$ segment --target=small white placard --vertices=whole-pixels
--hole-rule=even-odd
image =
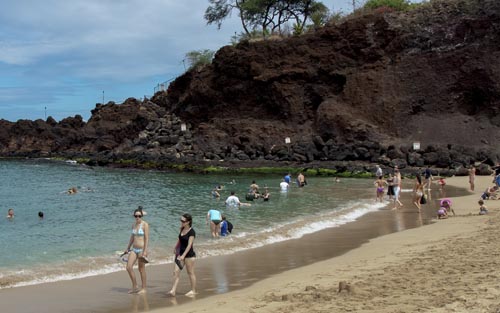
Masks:
[[[288,144],[292,143],[291,142],[291,141],[290,137],[286,137],[285,139],[285,143]]]
[[[418,151],[416,150],[420,150],[420,142],[413,142],[413,150]]]
[[[187,127],[186,129],[186,125],[187,124],[183,123],[181,125],[181,131],[186,131]]]

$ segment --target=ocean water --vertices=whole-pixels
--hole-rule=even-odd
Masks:
[[[335,183],[332,178],[310,177],[305,188],[292,187],[288,193],[280,193],[279,186],[282,177],[274,175],[208,175],[122,169],[94,168],[61,161],[39,160],[0,160],[0,198],[1,202],[0,235],[2,239],[0,258],[0,289],[46,282],[77,278],[123,270],[125,264],[117,257],[127,246],[134,218],[132,213],[140,204],[148,214],[144,218],[150,225],[150,245],[149,258],[154,264],[170,263],[172,259],[171,251],[177,239],[180,215],[189,212],[193,217],[193,227],[196,231],[195,251],[199,257],[231,253],[294,238],[330,227],[334,227],[353,221],[360,216],[382,208],[383,204],[374,202],[373,179],[344,179],[339,183]],[[224,207],[224,202],[231,190],[235,191],[242,202],[246,202],[245,195],[253,179],[261,187],[268,186],[271,196],[269,203],[258,200],[250,202],[251,206],[238,209]],[[221,210],[234,225],[233,234],[226,238],[212,239],[204,218],[211,207]],[[212,199],[211,192],[214,185],[224,184],[220,200]],[[5,217],[9,208],[15,209],[15,218],[11,220]],[[73,185],[81,191],[71,196],[66,192]],[[38,211],[44,211],[45,219],[39,219]]]

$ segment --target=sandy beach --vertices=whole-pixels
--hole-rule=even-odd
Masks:
[[[477,177],[475,191],[469,195],[453,199],[453,207],[457,215],[445,220],[439,220],[432,224],[375,238],[367,243],[340,256],[282,273],[260,281],[245,289],[202,299],[172,308],[153,310],[157,313],[212,312],[422,312],[500,312],[500,291],[498,271],[500,261],[497,241],[500,234],[499,202],[492,200],[486,201],[489,211],[488,215],[478,216],[478,200],[481,193],[491,182],[491,177]],[[455,177],[447,179],[448,185],[468,188],[468,177]],[[340,281],[350,283],[351,291],[338,291]]]
[[[497,285],[496,270],[500,264],[496,239],[500,234],[497,226],[500,222],[499,201],[488,200],[489,215],[478,216],[478,197],[491,182],[491,177],[477,177],[476,192],[453,198],[453,207],[457,215],[445,220],[435,220],[435,205],[440,194],[437,184],[433,185],[432,198],[419,215],[409,199],[411,192],[403,194],[404,207],[397,211],[386,209],[363,216],[358,221],[312,234],[296,240],[290,240],[225,256],[208,257],[197,260],[197,272],[199,295],[194,299],[181,295],[189,290],[186,273],[182,273],[177,297],[173,298],[166,295],[170,287],[172,264],[148,266],[148,291],[146,295],[127,295],[129,281],[125,271],[73,280],[0,290],[1,312],[146,312],[166,313],[173,312],[333,312],[500,312],[500,289]],[[467,193],[468,177],[448,178],[447,196]],[[347,282],[351,290],[338,293],[339,282]]]

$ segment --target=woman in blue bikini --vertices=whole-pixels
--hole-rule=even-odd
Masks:
[[[128,294],[135,293],[141,294],[146,292],[146,277],[145,264],[148,263],[147,258],[147,251],[149,239],[149,227],[148,223],[142,220],[143,214],[142,209],[135,209],[134,214],[135,222],[132,226],[132,232],[127,249],[124,253],[129,253],[129,255],[126,267],[132,283],[132,289],[129,290]],[[133,267],[137,260],[138,262],[138,267],[141,278],[142,285],[140,289],[138,287]]]

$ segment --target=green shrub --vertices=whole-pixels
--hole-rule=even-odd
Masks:
[[[188,62],[189,66],[189,70],[197,69],[198,70],[202,68],[207,65],[211,64],[213,58],[216,52],[208,49],[204,49],[206,50],[199,50],[187,52],[185,56]]]
[[[365,3],[364,8],[375,10],[376,9],[381,9],[388,8],[393,9],[399,11],[405,11],[409,9],[412,5],[410,1],[408,0],[369,0]]]
[[[338,174],[336,170],[331,169],[319,168],[317,171],[319,176],[336,176]]]
[[[318,174],[318,170],[316,169],[307,169],[304,174],[304,175],[309,176],[317,176]]]

